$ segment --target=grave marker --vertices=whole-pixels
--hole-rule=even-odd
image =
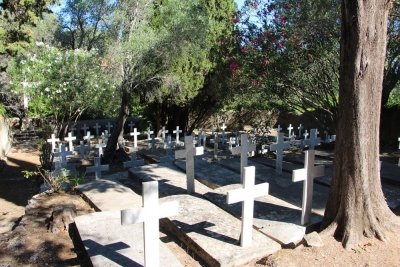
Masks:
[[[102,136],[105,140],[105,144],[109,143],[108,142],[108,141],[110,134],[108,133],[108,129],[107,131],[106,129],[104,134],[102,134]]]
[[[291,135],[291,132],[293,128],[291,124],[290,124],[288,128],[287,129],[289,132],[288,136],[290,139]]]
[[[132,130],[133,126],[134,126],[136,125],[132,122],[134,121],[130,121],[129,125],[128,125],[130,128],[130,132],[132,132]]]
[[[77,130],[73,125],[71,129],[70,127],[69,129],[72,134],[73,137],[75,133],[76,129]]]
[[[107,144],[103,144],[102,141],[102,139],[99,139],[98,142],[99,143],[94,146],[97,148],[98,148],[98,156],[101,157],[99,156],[103,155],[103,148],[105,148]]]
[[[219,143],[218,138],[218,134],[214,134],[214,158],[217,158],[218,154],[218,141]]]
[[[315,145],[316,145],[321,142],[321,140],[318,136],[317,138],[317,129],[311,129],[310,132],[310,139],[304,140],[304,144],[309,146],[309,150],[314,150]]]
[[[55,138],[55,134],[51,134],[51,139],[47,139],[47,142],[52,144],[52,152],[54,152],[56,148],[56,142],[59,142],[60,141],[59,138]]]
[[[302,135],[301,132],[303,128],[302,124],[300,124],[300,126],[298,128],[299,132],[298,136],[300,139]]]
[[[93,127],[96,131],[96,137],[100,136],[99,133],[99,129],[101,129],[101,124],[100,126],[97,122],[96,125]]]
[[[137,152],[132,152],[131,155],[131,161],[124,162],[123,164],[124,168],[131,167],[136,167],[144,165],[144,159],[137,160],[136,153]]]
[[[282,174],[282,169],[283,155],[283,151],[289,149],[290,147],[290,143],[288,142],[284,142],[284,135],[283,133],[279,133],[277,137],[277,143],[273,144],[270,145],[270,151],[276,151],[277,156],[276,157],[276,173],[280,175]]]
[[[87,130],[90,128],[86,126],[86,125],[85,123],[83,127],[80,128],[84,131],[84,136],[86,136],[87,132]]]
[[[278,125],[277,129],[278,135],[282,129],[280,126],[281,125]]]
[[[193,147],[194,142],[193,141],[193,136],[190,135],[185,137],[185,149],[181,150],[175,151],[175,157],[176,159],[185,158],[186,160],[186,166],[187,186],[187,190],[189,194],[195,192],[194,173],[194,156],[199,155],[203,155],[204,153],[204,148],[202,147]]]
[[[93,135],[90,135],[90,131],[88,131],[86,137],[85,135],[83,139],[86,140],[87,140],[87,144],[90,151],[91,143],[90,145],[91,139],[91,138],[95,138],[94,137]]]
[[[111,122],[108,122],[108,124],[106,126],[108,130],[108,133],[111,133],[111,128],[114,126],[109,123]]]
[[[86,169],[86,173],[90,173],[94,172],[95,174],[95,178],[96,180],[101,179],[101,172],[104,171],[108,171],[109,169],[109,165],[101,165],[101,161],[100,157],[95,157],[94,160],[94,166],[88,167]]]
[[[213,125],[211,126],[212,136],[214,136],[215,126]]]
[[[67,156],[71,156],[73,154],[72,151],[67,151],[65,146],[62,144],[60,144],[59,148],[59,152],[55,152],[54,155],[61,158],[61,163],[62,167],[66,168],[67,166]]]
[[[159,266],[159,219],[179,214],[178,203],[177,201],[169,202],[165,202],[161,204],[158,203],[158,181],[152,181],[150,182],[143,182],[143,192],[142,196],[143,202],[143,207],[135,209],[123,210],[121,212],[121,225],[126,225],[143,222],[144,232],[144,257],[145,266],[151,267],[155,267]]]
[[[153,154],[155,152],[156,144],[158,141],[156,140],[154,135],[151,135],[151,150]]]
[[[268,195],[269,187],[269,183],[264,183],[255,185],[255,169],[254,165],[249,167],[244,167],[243,188],[238,189],[234,190],[228,191],[227,196],[227,204],[231,204],[239,202],[243,202],[242,205],[242,217],[241,234],[240,243],[242,247],[246,247],[251,245],[252,241],[253,222],[254,204],[255,198],[263,196]]]
[[[66,137],[63,139],[69,143],[69,151],[74,151],[73,141],[72,143],[72,141],[76,140],[76,137],[71,135],[73,134],[70,131],[68,134],[68,137]]]
[[[165,136],[168,132],[168,130],[165,130],[165,126],[163,126],[162,129],[161,131],[160,129],[161,133],[162,140],[164,143],[165,139]]]
[[[204,134],[203,137],[203,148],[205,149],[206,148],[207,134]]]
[[[75,149],[77,150],[81,151],[80,152],[81,159],[83,160],[85,156],[85,150],[88,149],[89,149],[89,147],[84,145],[84,141],[80,141],[80,145],[79,148]]]
[[[304,225],[309,224],[311,221],[312,197],[313,195],[313,179],[324,175],[325,166],[314,166],[315,154],[315,150],[306,150],[305,153],[305,168],[296,170],[293,171],[292,176],[292,182],[304,181],[303,190],[302,212],[301,219],[301,224]]]
[[[134,147],[137,148],[137,136],[140,135],[140,132],[137,132],[137,128],[134,128],[134,132],[132,132],[131,131],[130,136],[134,136]]]
[[[179,133],[182,133],[182,130],[179,130],[179,126],[178,126],[175,128],[177,129],[172,132],[176,134],[176,145],[180,144],[179,143]]]
[[[225,129],[227,128],[223,122],[223,126],[221,127],[222,131],[221,138],[222,136],[222,141],[221,139],[222,145],[225,145],[225,138],[226,134],[225,133]]]
[[[256,150],[256,145],[254,144],[250,144],[248,140],[248,135],[246,134],[242,134],[241,137],[241,145],[232,148],[232,154],[235,155],[240,154],[241,158],[241,168],[240,166],[241,172],[241,181],[243,184],[244,167],[247,167],[248,165],[248,159],[247,154],[251,152]]]

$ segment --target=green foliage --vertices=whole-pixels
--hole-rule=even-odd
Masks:
[[[385,106],[388,108],[392,108],[396,107],[400,108],[400,87],[398,86],[393,90],[391,92],[388,101]]]
[[[32,171],[22,171],[23,175],[24,173],[24,178],[28,178],[32,177],[37,176],[41,177],[44,181],[44,183],[48,186],[50,191],[55,192],[59,192],[63,190],[61,190],[63,182],[68,182],[68,178],[64,174],[64,169],[59,173],[53,173],[48,170],[39,167],[38,166],[37,171],[30,172]]]
[[[4,104],[0,102],[0,115],[5,115],[6,114],[6,110]]]
[[[69,121],[78,117],[86,110],[111,113],[116,111],[118,106],[118,96],[115,92],[116,85],[108,78],[107,66],[102,66],[102,59],[95,50],[90,51],[76,50],[62,51],[54,47],[46,46],[38,41],[35,54],[22,54],[15,58],[8,71],[12,78],[12,85],[9,93],[17,97],[21,97],[25,92],[30,97],[29,116],[41,116],[54,115],[58,121]]]
[[[72,184],[75,187],[83,183],[83,182],[85,178],[86,172],[80,174],[79,173],[75,173],[71,175],[68,179]]]
[[[53,4],[57,1],[51,0],[24,1],[10,0],[4,0],[0,2],[0,54],[7,53],[13,55],[23,51],[33,45],[34,39],[33,39],[31,27],[36,25],[37,22],[44,12],[48,11],[46,7],[50,4]]]

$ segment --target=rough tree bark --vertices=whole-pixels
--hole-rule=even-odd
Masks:
[[[342,17],[340,53],[339,121],[335,152],[334,166],[332,182],[327,205],[322,225],[325,234],[332,234],[341,238],[343,246],[347,249],[357,246],[360,238],[363,234],[368,237],[375,237],[383,241],[387,239],[387,231],[400,229],[398,219],[387,206],[382,190],[379,169],[379,122],[386,42],[389,0],[342,0]]]

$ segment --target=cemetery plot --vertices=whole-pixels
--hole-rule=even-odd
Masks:
[[[247,247],[241,247],[239,244],[239,239],[241,232],[241,221],[220,209],[216,206],[205,200],[191,195],[179,195],[177,196],[172,196],[161,199],[160,202],[167,201],[179,201],[179,215],[174,216],[172,220],[166,219],[161,219],[161,224],[175,235],[205,261],[211,266],[239,266],[248,262],[255,258],[259,258],[273,253],[277,251],[281,248],[279,244],[266,236],[252,229],[252,245]]]
[[[90,258],[93,267],[114,266],[145,266],[144,259],[144,251],[143,228],[142,224],[133,224],[125,226],[121,226],[121,215],[119,210],[113,211],[99,212],[81,216],[75,218],[75,223],[79,232],[82,241]],[[183,266],[161,240],[157,242],[160,247],[160,266]]]

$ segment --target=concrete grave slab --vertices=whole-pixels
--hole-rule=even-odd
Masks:
[[[144,266],[144,253],[143,230],[142,224],[136,224],[121,226],[121,211],[117,211],[97,212],[80,216],[75,218],[75,223],[87,252],[94,267],[115,266],[127,266],[140,267]],[[160,250],[160,266],[183,266],[175,257],[169,249],[159,240]]]
[[[166,196],[181,194],[186,194],[187,192],[186,176],[183,172],[179,171],[176,167],[170,164],[151,164],[129,169],[129,178],[137,182],[158,181],[159,183],[159,191],[161,195]],[[208,187],[196,180],[195,182],[196,193],[200,194],[204,194],[210,190]]]
[[[322,220],[322,215],[312,214],[312,220],[310,225],[302,226],[300,221],[301,213],[301,209],[298,207],[270,195],[267,195],[256,199],[254,203],[253,224],[258,230],[281,244],[287,244],[299,241],[303,238],[304,234],[315,229]],[[242,213],[242,203],[237,203],[230,205],[226,203],[226,196],[227,192],[243,187],[241,184],[233,184],[216,189],[205,194],[204,197],[239,219]]]
[[[211,266],[240,266],[254,259],[261,258],[277,251],[282,247],[278,243],[253,229],[252,245],[248,247],[240,247],[239,242],[241,227],[241,221],[206,200],[190,195],[177,195],[160,199],[160,203],[164,201],[179,201],[179,215],[174,216],[172,220],[168,219],[161,219],[160,223],[171,232],[175,235],[198,255]]]
[[[205,160],[199,160],[195,162],[195,171],[194,171],[196,179],[209,187],[214,189],[222,186],[226,186],[226,185],[239,183],[241,182],[240,173],[239,175],[235,172],[232,171],[225,168],[221,168],[221,166],[215,163],[210,163]],[[185,162],[177,161],[173,163],[181,170],[185,172],[186,168]]]
[[[128,209],[135,207],[142,207],[142,198],[130,189],[121,184],[118,180],[118,176],[125,179],[128,175],[127,171],[110,176],[107,176],[100,180],[90,180],[81,185],[77,186],[77,191],[78,190],[87,197],[90,201],[98,210],[103,211],[115,210]]]

